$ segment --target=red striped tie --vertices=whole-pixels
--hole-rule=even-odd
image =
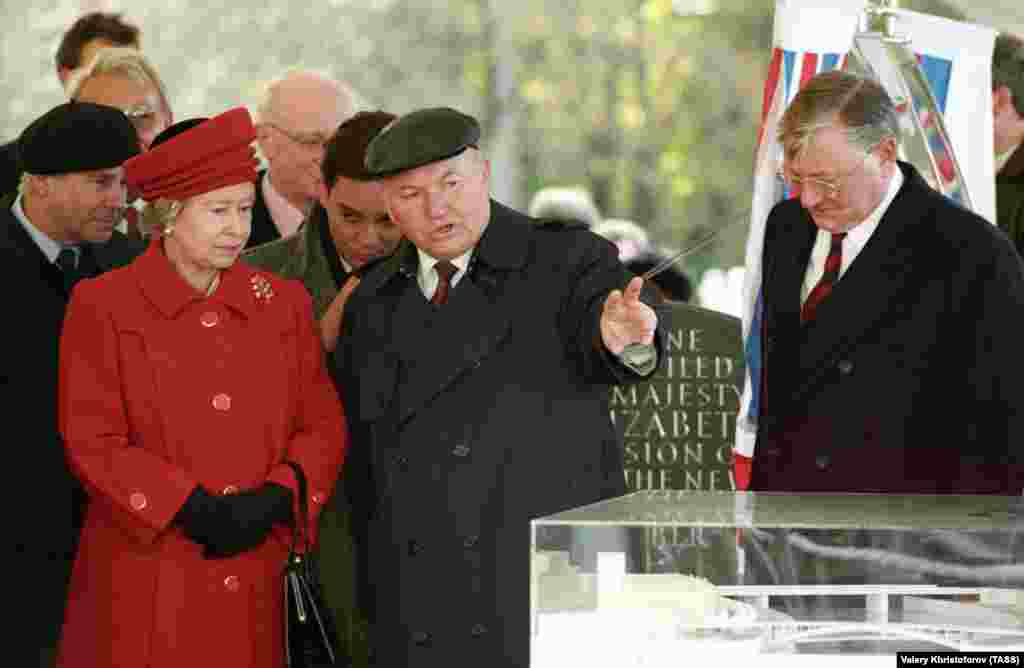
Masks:
[[[808,322],[814,318],[817,307],[830,293],[834,284],[839,276],[839,272],[842,262],[842,243],[847,233],[833,233],[829,253],[826,259],[823,275],[808,296],[801,310],[801,322]]]
[[[451,279],[458,269],[454,264],[445,260],[436,263],[434,268],[438,275],[439,279],[437,287],[430,301],[436,306],[443,305],[447,300],[451,285]]]

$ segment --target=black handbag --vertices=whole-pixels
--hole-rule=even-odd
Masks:
[[[308,537],[309,517],[307,498],[307,483],[304,473],[298,464],[288,461],[295,474],[298,486],[299,515],[293,523],[293,538],[284,572],[285,642],[287,665],[292,668],[316,668],[336,666],[335,625],[329,610],[324,604],[322,593]]]

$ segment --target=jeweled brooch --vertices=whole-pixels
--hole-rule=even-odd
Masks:
[[[250,277],[251,285],[256,301],[260,303],[267,303],[275,295],[270,281],[262,275],[257,274]]]

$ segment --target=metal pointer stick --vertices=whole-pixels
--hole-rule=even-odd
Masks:
[[[671,257],[661,262],[653,268],[641,275],[641,277],[645,282],[661,273],[680,260],[688,256],[712,242],[723,232],[741,222],[745,222],[749,220],[750,212],[749,210],[742,216],[738,217],[733,221],[719,228],[690,246],[677,253]]]

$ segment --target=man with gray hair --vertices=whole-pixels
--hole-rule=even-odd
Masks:
[[[994,151],[996,155],[996,192],[997,222],[1015,244],[1019,252],[1024,252],[1024,40],[1015,35],[1003,33],[997,37],[993,53],[992,67]]]
[[[146,151],[158,135],[173,123],[173,115],[164,83],[150,61],[137,49],[125,47],[112,47],[99,50],[85,66],[75,72],[67,82],[68,97],[76,101],[107,105],[121,110],[135,127],[141,151]],[[139,215],[135,206],[139,203],[134,192],[128,192],[128,205],[123,209],[124,217],[118,229],[134,238],[146,236],[138,225]]]
[[[552,187],[543,188],[536,192],[530,202],[528,209],[528,216],[544,220],[552,220],[581,223],[589,228],[593,228],[603,219],[589,191],[578,187]]]
[[[155,137],[173,122],[173,115],[164,83],[148,59],[139,50],[123,47],[112,47],[99,50],[87,66],[77,71],[69,80],[67,86],[69,99],[108,105],[122,110],[136,128],[142,150],[147,150]]]
[[[266,170],[260,172],[252,218],[252,232],[246,247],[251,247],[294,234],[317,202],[322,185],[321,167],[326,145],[341,123],[357,111],[356,95],[347,85],[312,71],[294,70],[268,84],[258,107],[257,129],[259,146],[268,166]]]
[[[618,249],[620,261],[625,263],[653,250],[651,246],[650,238],[646,230],[632,220],[610,218],[602,221],[593,228],[594,232],[615,244]]]
[[[996,227],[931,189],[912,166],[898,159],[899,119],[891,99],[876,81],[836,70],[810,79],[785,112],[778,133],[785,152],[781,174],[791,196],[771,210],[766,226],[763,260],[764,321],[762,390],[751,482],[753,490],[810,492],[951,493],[1021,493],[1020,441],[1024,436],[1024,413],[1018,406],[1024,390],[1024,363],[1017,344],[1019,323],[1024,321],[1024,265],[1010,242]]]

